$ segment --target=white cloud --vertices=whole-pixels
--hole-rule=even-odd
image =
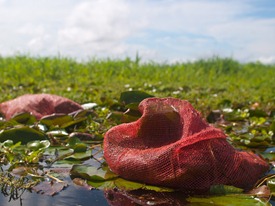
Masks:
[[[68,19],[66,26],[59,31],[58,44],[60,49],[63,49],[67,54],[71,52],[73,48],[80,48],[85,55],[102,54],[107,56],[115,54],[120,55],[134,55],[138,49],[141,55],[146,54],[147,59],[151,57],[158,59],[165,58],[165,52],[161,51],[156,51],[155,48],[151,48],[146,45],[137,46],[137,43],[129,43],[127,40],[137,37],[146,37],[146,33],[154,31],[156,36],[152,35],[147,41],[155,42],[161,46],[172,49],[180,50],[178,43],[181,43],[183,47],[189,47],[194,48],[193,44],[197,44],[196,48],[200,49],[198,44],[204,43],[205,39],[191,37],[187,38],[182,37],[186,32],[195,35],[203,33],[207,31],[208,27],[216,21],[222,23],[233,17],[235,12],[239,11],[239,5],[232,5],[225,3],[220,3],[215,1],[211,3],[202,1],[146,1],[132,2],[125,0],[117,0],[113,1],[103,0],[98,0],[91,2],[84,2],[78,5]],[[163,36],[162,40],[158,35],[163,32],[177,32],[179,35],[179,42],[164,40],[170,38],[169,34]],[[187,50],[184,57],[186,58],[190,56]],[[190,55],[196,53],[191,50]],[[174,51],[169,53],[176,53]]]
[[[275,19],[262,19],[247,18],[236,21],[231,21],[225,24],[217,25],[210,27],[208,33],[220,43],[227,43],[229,46],[229,48],[236,58],[247,61],[251,60],[255,60],[262,55],[267,56],[267,57],[271,54],[275,53],[275,49],[273,45],[275,42]]]
[[[258,60],[273,61],[275,38],[275,15],[269,10],[269,17],[260,16],[259,12],[265,14],[265,6],[256,7],[255,3],[260,4],[259,0],[250,1],[246,0],[240,1],[235,0],[229,1],[207,0],[141,0],[137,1],[125,0],[98,0],[88,1],[67,0],[49,1],[43,0],[39,1],[29,0],[23,2],[18,0],[5,1],[0,0],[0,29],[5,32],[0,33],[0,54],[20,51],[36,55],[55,55],[59,53],[82,59],[89,57],[118,57],[123,58],[127,56],[134,57],[138,51],[143,59],[150,59],[160,61],[187,60],[208,57],[213,55],[228,56],[244,61]]]
[[[115,54],[119,55],[124,54],[127,50],[127,44],[123,41],[139,29],[140,25],[139,23],[132,22],[131,9],[129,4],[122,0],[116,0],[112,1],[104,0],[96,0],[91,2],[84,2],[78,5],[68,18],[65,27],[58,32],[58,45],[63,49],[75,47],[79,47],[85,50],[81,50],[87,55],[104,54]]]
[[[160,32],[167,32],[167,36],[163,35],[157,39],[158,43],[163,45],[167,50],[171,49],[172,55],[178,59],[189,59],[193,57],[200,58],[210,57],[216,55],[233,57],[242,61],[252,61],[257,60],[262,55],[268,57],[275,52],[275,48],[273,46],[275,42],[275,18],[266,19],[257,17],[253,18],[249,16],[256,9],[246,1],[174,1],[164,1],[164,4],[154,9],[151,13],[153,13],[150,27]]]

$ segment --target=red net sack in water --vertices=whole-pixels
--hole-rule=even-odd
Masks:
[[[121,124],[112,128],[105,134],[104,145],[104,156],[111,170],[126,179],[154,185],[177,188],[184,191],[205,192],[209,190],[210,186],[219,184],[230,185],[241,188],[248,189],[253,186],[256,182],[269,168],[268,164],[259,157],[254,154],[235,150],[226,140],[226,136],[221,130],[209,125],[192,106],[189,102],[182,100],[171,98],[149,98],[142,101],[139,106],[139,109],[142,114],[141,118],[134,122]]]
[[[48,115],[55,113],[63,113],[67,114],[71,112],[78,111],[76,110],[82,109],[81,105],[69,99],[60,96],[48,94],[27,94],[22,96],[21,96],[9,101],[4,102],[0,104],[0,112],[4,115],[7,120],[11,118],[13,116],[20,113],[27,112],[31,113],[33,115],[38,119],[41,119],[43,116]]]

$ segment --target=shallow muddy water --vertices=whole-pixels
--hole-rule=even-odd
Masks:
[[[78,186],[70,185],[64,190],[56,195],[52,196],[43,195],[32,192],[26,191],[16,199],[11,198],[10,196],[5,196],[2,192],[0,195],[0,206],[53,206],[107,206],[116,205],[127,206],[128,204],[143,205],[165,205],[167,204],[162,204],[164,199],[165,201],[169,206],[176,205],[187,205],[192,206],[198,204],[189,204],[181,198],[174,198],[169,195],[171,197],[165,197],[164,196],[154,203],[150,201],[134,201],[135,203],[132,202],[134,195],[130,199],[122,197],[121,194],[114,194],[107,196],[103,191],[99,190],[88,190]],[[275,202],[270,200],[270,204],[275,206]],[[170,200],[167,203],[167,198]],[[141,198],[136,198],[136,200],[139,199]],[[209,205],[214,205],[213,203]]]
[[[86,190],[86,189],[71,185],[61,192],[54,196],[50,196],[38,194],[34,192],[32,193],[25,191],[22,196],[17,199],[12,199],[8,196],[6,196],[2,193],[0,196],[0,205],[3,206],[38,206],[36,205],[43,206],[107,206],[109,205],[104,195],[104,192],[99,190]]]

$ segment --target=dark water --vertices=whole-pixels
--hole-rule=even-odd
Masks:
[[[2,193],[0,196],[0,206],[56,206],[108,206],[108,204],[103,191],[97,190],[88,190],[71,185],[61,192],[54,196],[50,196],[38,194],[34,192],[34,193],[27,191],[24,192],[21,197],[15,200],[11,199],[7,196],[6,198]]]
[[[0,206],[112,206],[108,203],[107,198],[108,198],[103,191],[97,190],[88,190],[81,187],[71,185],[61,192],[54,196],[50,196],[33,193],[26,191],[17,199],[13,199],[8,196],[4,196],[1,192],[0,199]],[[118,206],[122,206],[133,205],[133,202],[125,199],[118,196],[112,196],[112,201],[112,205]],[[171,199],[171,196],[170,199],[167,203],[168,206],[178,205],[186,205],[186,202],[180,200],[176,198]],[[135,202],[134,206],[135,205],[160,205],[158,204],[150,204],[150,201],[148,204],[139,202]],[[275,201],[270,201],[271,205],[275,205]],[[167,204],[160,204],[162,206]]]
[[[169,206],[178,205],[186,205],[185,198],[180,195],[174,195],[170,193],[167,195],[163,195],[160,193],[152,192],[148,193],[143,191],[140,193],[133,193],[125,195],[118,192],[114,191],[105,192],[100,190],[88,190],[83,187],[75,185],[69,177],[65,179],[68,182],[69,186],[64,189],[57,194],[53,196],[49,196],[27,191],[18,194],[16,198],[8,195],[3,195],[6,193],[0,190],[0,206],[107,206],[111,205],[115,206],[140,205],[165,205]],[[99,166],[99,163],[93,159],[91,159],[85,162],[87,164]],[[151,200],[153,196],[155,201],[141,201],[147,199],[142,197],[150,197]],[[271,205],[275,205],[275,201],[270,201]]]

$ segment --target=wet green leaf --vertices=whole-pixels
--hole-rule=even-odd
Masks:
[[[222,195],[234,193],[236,194],[237,193],[242,193],[243,191],[243,189],[232,186],[226,185],[215,185],[211,186],[210,190],[210,194],[217,195]]]
[[[39,159],[42,155],[42,151],[40,150],[35,150],[33,151],[27,154],[29,155],[25,156],[24,161],[30,163],[38,163]]]
[[[148,185],[132,181],[126,180],[122,178],[116,178],[114,181],[114,185],[120,189],[128,191],[141,189],[148,190],[152,190],[158,192],[171,192],[176,191],[170,188]]]
[[[36,121],[37,123],[37,119],[34,116],[29,113],[25,112],[27,113],[22,113],[15,115],[17,116],[12,116],[14,117],[10,120],[13,120],[17,122],[22,124],[26,124],[30,125],[35,123]]]
[[[88,146],[84,143],[80,143],[76,144],[73,148],[75,153],[77,153],[86,152],[88,148]]]
[[[77,153],[80,152],[86,152],[86,151],[88,147],[88,145],[82,142],[76,137],[73,137],[69,139],[67,146],[75,150],[73,151]]]
[[[50,146],[50,142],[48,140],[44,140],[40,141],[36,140],[36,141],[29,142],[27,143],[27,147],[32,150],[36,150],[48,148]]]
[[[152,97],[153,97],[153,96],[147,93],[139,91],[125,91],[127,92],[122,92],[120,98],[120,102],[121,102],[126,105],[133,103],[138,103],[147,98]]]
[[[138,110],[138,106],[140,102],[132,102],[134,103],[130,103],[125,106],[127,108],[133,110]]]
[[[18,128],[14,128],[7,130],[2,130],[0,133],[0,142],[3,142],[7,140],[11,140],[15,143],[18,142],[22,142],[20,143],[25,144],[31,141],[38,140],[46,140],[48,139],[46,135],[43,133],[35,129],[25,126],[23,127]]]
[[[148,185],[144,185],[142,189],[150,190],[158,192],[175,192],[175,190],[171,188],[158,186]]]
[[[275,178],[271,178],[273,179],[269,179],[267,182],[267,185],[270,190],[271,190],[271,193],[274,197],[275,195]]]
[[[57,130],[54,130],[47,132],[47,135],[51,135],[57,137],[62,137],[70,135],[65,131],[67,130],[61,129]]]
[[[136,190],[140,189],[151,190],[159,192],[171,192],[175,190],[168,188],[155,186],[147,185],[140,183],[123,179],[112,172],[107,168],[106,169],[106,170],[99,169],[95,167],[86,165],[74,165],[71,171],[71,175],[75,177],[79,177],[87,180],[87,183],[92,186],[99,189],[111,189],[116,187],[123,190]]]
[[[275,161],[275,153],[262,153],[262,155],[263,157],[268,159],[270,161]]]
[[[142,115],[136,116],[138,115],[132,115],[132,110],[129,110],[131,111],[126,113],[122,112],[112,112],[111,116],[110,114],[110,119],[111,119],[116,122],[118,123],[116,124],[125,123],[132,122],[137,120]]]
[[[145,187],[145,185],[141,183],[130,181],[126,180],[122,178],[116,178],[114,182],[115,186],[123,190],[132,190],[143,189],[141,188]]]
[[[107,180],[113,179],[113,178],[117,177],[117,175],[111,176],[113,175],[104,176],[106,175],[106,171],[104,171],[95,167],[86,165],[74,165],[71,171],[71,175],[73,176],[80,177],[87,180],[97,182],[102,181],[100,182]]]
[[[54,114],[46,116],[42,118],[41,117],[40,124],[43,124],[49,127],[53,127],[57,126],[61,127],[61,126],[73,121],[74,121],[73,117],[69,115],[65,114]]]
[[[71,113],[70,112],[70,117],[71,115],[74,119],[78,119],[81,118],[86,117],[92,113],[91,111],[84,109],[85,110],[81,110]]]
[[[91,158],[92,154],[92,151],[90,150],[88,150],[84,152],[77,152],[73,151],[75,152],[71,155],[65,158],[65,160],[72,160],[70,159],[79,160],[85,160]]]
[[[186,205],[195,205],[206,206],[210,205],[221,206],[227,205],[234,206],[271,206],[271,205],[267,200],[258,198],[253,196],[254,195],[238,194],[231,194],[233,195],[218,196],[198,197],[191,197],[187,198],[187,201],[190,203]]]
[[[97,189],[103,190],[107,189],[111,189],[115,188],[114,181],[98,181],[100,182],[94,181],[89,181],[88,179],[87,184]]]
[[[72,139],[76,138],[82,141],[86,142],[93,141],[97,141],[102,140],[102,137],[100,137],[87,133],[78,132],[74,132],[70,134],[69,137],[69,142],[71,138]]]
[[[66,128],[71,126],[74,125],[78,124],[85,121],[87,118],[88,117],[81,117],[83,118],[79,118],[75,119],[72,121],[67,122],[59,126],[62,128]]]
[[[5,141],[1,144],[5,147],[10,147],[14,144],[12,140],[7,140]]]

